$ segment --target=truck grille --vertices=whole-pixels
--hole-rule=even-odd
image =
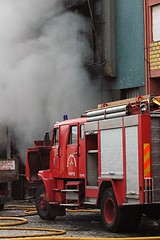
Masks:
[[[151,120],[151,148],[152,164],[152,168],[153,186],[153,201],[156,202],[160,202],[160,116],[158,117],[152,117]]]

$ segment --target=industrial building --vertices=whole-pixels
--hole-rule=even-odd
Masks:
[[[159,46],[160,35],[160,31],[157,26],[160,19],[160,0],[136,0],[132,1],[124,0],[68,0],[64,2],[66,8],[83,15],[90,20],[90,26],[89,39],[92,50],[92,55],[88,61],[87,66],[93,78],[100,82],[101,90],[101,102],[112,100],[122,99],[141,95],[150,94],[159,95],[160,83],[159,85],[160,69]]]
[[[145,13],[144,17],[145,43],[145,63],[146,83],[146,92],[149,93],[154,93],[155,95],[159,95],[160,89],[160,37],[160,30],[159,26],[160,22],[160,0],[147,0],[145,1],[144,2],[144,13]]]

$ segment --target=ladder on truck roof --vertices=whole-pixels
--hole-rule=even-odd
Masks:
[[[95,121],[114,118],[120,117],[137,114],[139,113],[143,113],[147,111],[150,112],[150,111],[159,110],[160,112],[160,96],[157,96],[155,97],[151,95],[146,95],[142,96],[135,96],[137,97],[121,100],[105,103],[99,104],[97,109],[94,109],[86,111],[85,115],[87,116],[87,120],[90,121]]]

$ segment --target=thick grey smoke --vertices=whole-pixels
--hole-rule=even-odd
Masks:
[[[98,96],[96,99],[93,86],[90,82],[88,74],[84,67],[84,61],[90,54],[90,49],[85,34],[88,30],[88,23],[83,17],[63,10],[62,0],[0,0],[0,112],[0,124],[4,123],[14,128],[18,143],[21,149],[24,149],[28,144],[32,145],[33,140],[43,137],[43,133],[47,130],[51,128],[54,122],[62,119],[63,114],[68,114],[70,118],[79,116],[87,109],[95,106],[99,101]]]

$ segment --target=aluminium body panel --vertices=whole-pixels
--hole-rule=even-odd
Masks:
[[[139,114],[135,115],[128,116],[124,118],[125,135],[125,139],[126,159],[126,198],[130,199],[130,202],[135,202],[135,199],[139,201],[139,141],[138,136],[139,126],[139,120],[138,115]]]
[[[132,115],[130,116],[126,116],[124,119],[124,126],[126,127],[129,126],[127,127],[136,126],[138,125],[138,115]]]
[[[123,155],[122,136],[122,128],[118,128],[114,129],[109,129],[103,130],[100,132],[101,150],[101,177],[107,177],[121,179],[123,176]]]
[[[97,186],[98,184],[98,151],[96,152],[97,151],[89,152],[88,150],[87,157],[87,186]]]
[[[109,129],[122,128],[123,124],[122,122],[122,118],[121,117],[119,118],[111,119],[107,119],[99,122],[99,129],[102,130]]]
[[[101,160],[101,177],[103,178],[118,179],[116,180],[127,179],[124,183],[126,186],[126,196],[127,202],[133,203],[139,203],[139,156],[138,137],[138,133],[139,125],[138,114],[133,116],[129,116],[122,118],[112,119],[110,120],[100,121],[99,125],[100,131]],[[124,168],[127,170],[124,172]]]
[[[127,191],[126,193],[128,197],[139,196],[139,169],[138,164],[139,166],[138,147],[138,126],[129,126],[125,128],[126,149],[126,191]]]
[[[98,131],[98,121],[94,121],[96,122],[86,122],[84,125],[84,130],[86,133],[87,134],[91,134],[95,132],[96,131]]]

